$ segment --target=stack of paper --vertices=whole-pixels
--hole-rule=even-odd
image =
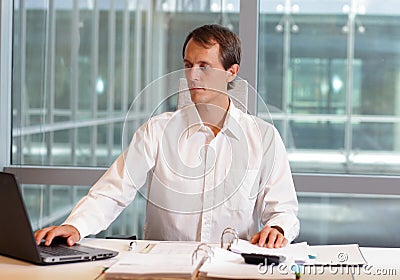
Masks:
[[[105,274],[105,279],[151,279],[168,278],[191,279],[202,278],[237,279],[295,279],[297,268],[309,268],[330,265],[337,266],[362,265],[366,263],[357,244],[343,245],[308,246],[306,242],[293,244],[289,244],[283,248],[272,249],[260,247],[244,240],[239,240],[231,245],[230,251],[215,246],[210,246],[196,242],[161,242],[149,243],[142,248],[128,254],[109,268]],[[278,264],[268,264],[262,263],[258,265],[246,264],[240,253],[272,255],[280,255],[285,257],[285,262]],[[196,258],[194,252],[200,253]],[[309,255],[314,256],[310,260]]]
[[[195,259],[192,265],[192,253],[197,247],[199,243],[187,243],[161,242],[152,244],[152,250],[142,250],[138,252],[133,252],[120,259],[107,270],[105,274],[105,279],[138,279],[143,278],[150,279],[169,278],[190,279],[194,278],[200,264],[202,258]]]

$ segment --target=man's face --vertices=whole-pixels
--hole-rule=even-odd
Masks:
[[[219,50],[220,46],[217,43],[210,47],[206,48],[200,44],[190,39],[186,47],[184,59],[185,73],[191,95],[191,99],[195,104],[204,103],[215,103],[222,99],[226,99],[227,85],[229,80],[230,73],[225,70],[219,57]]]

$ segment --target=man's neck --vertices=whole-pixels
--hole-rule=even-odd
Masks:
[[[196,104],[196,108],[198,112],[201,119],[206,126],[210,127],[214,134],[215,137],[222,128],[230,105],[230,101],[227,95],[225,99],[219,100],[219,102],[203,104]]]

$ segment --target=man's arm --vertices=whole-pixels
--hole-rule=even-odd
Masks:
[[[148,172],[154,164],[155,147],[149,129],[148,122],[135,132],[128,150],[121,154],[99,180],[89,191],[89,193],[78,202],[65,222],[60,226],[53,226],[38,230],[35,234],[36,242],[39,244],[44,237],[46,240],[45,245],[49,245],[56,236],[67,238],[67,244],[71,245],[90,234],[95,234],[107,228],[111,223],[134,198],[137,192],[137,189],[144,185]]]
[[[264,226],[261,231],[252,236],[251,241],[252,243],[271,248],[277,248],[285,246],[296,238],[299,232],[299,221],[297,217],[298,207],[298,203],[286,150],[277,130],[273,128],[273,137],[265,137],[268,142],[268,138],[272,140],[273,144],[269,143],[264,146],[269,147],[264,156],[262,170],[271,170],[264,178],[261,183],[264,189],[264,199],[262,213],[260,214],[261,222]],[[269,168],[271,158],[275,159]]]

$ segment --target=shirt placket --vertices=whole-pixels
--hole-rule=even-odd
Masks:
[[[215,179],[215,156],[216,152],[215,147],[215,137],[211,134],[207,134],[205,146],[205,172],[204,176],[203,197],[203,207],[201,216],[201,242],[210,242],[211,238],[212,227],[212,216],[213,194],[213,190]],[[215,152],[210,152],[212,148]]]

